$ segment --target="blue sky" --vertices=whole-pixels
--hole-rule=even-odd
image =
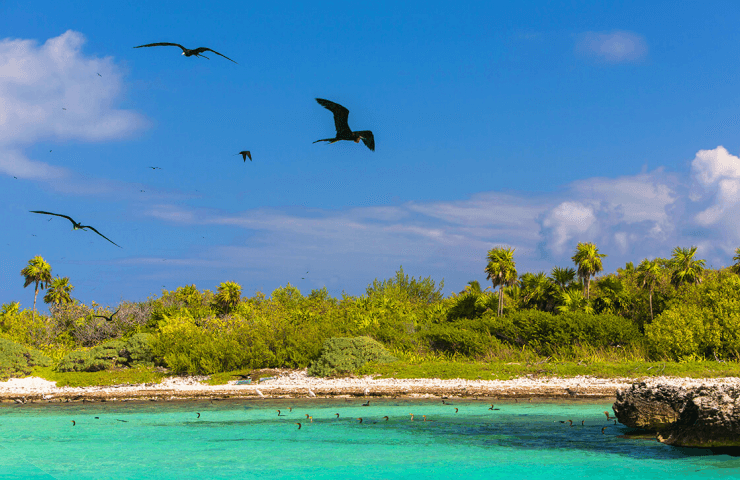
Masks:
[[[5,226],[0,232],[0,304],[16,300],[29,307],[34,299],[19,273],[33,256],[41,255],[52,265],[52,274],[70,277],[76,299],[104,304],[142,299],[185,284],[214,290],[221,281],[238,281],[247,296],[291,283],[305,292],[326,286],[333,295],[359,295],[374,278],[389,278],[402,264],[406,273],[445,281],[445,294],[461,290],[469,279],[484,282],[485,253],[497,244],[514,247],[519,273],[569,266],[577,242],[593,241],[601,248],[606,273],[646,257],[668,257],[673,247],[697,245],[702,258],[715,267],[729,265],[740,242],[740,133],[738,55],[740,6],[733,2],[678,4],[674,2],[624,2],[608,8],[591,2],[375,2],[367,5],[342,2],[33,2],[0,3],[0,210]],[[314,101],[319,96],[347,106],[352,129],[374,131],[376,152],[350,142],[311,144],[334,134],[332,115]],[[190,48],[208,46],[237,61],[237,65],[213,54],[209,60],[182,56],[176,47],[131,48],[153,42],[178,42]],[[29,213],[29,209],[63,213],[98,230],[124,248],[119,249],[91,232],[73,231],[67,220]],[[245,162],[235,153],[250,149],[254,160]]]

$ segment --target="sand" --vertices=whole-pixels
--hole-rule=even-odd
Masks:
[[[704,385],[740,385],[739,377],[700,379],[666,377],[620,378],[607,379],[585,376],[567,378],[527,376],[510,380],[416,379],[386,379],[369,376],[353,378],[322,379],[307,376],[305,370],[282,370],[272,379],[256,384],[238,385],[233,381],[226,385],[213,386],[202,383],[208,377],[169,377],[157,384],[121,385],[98,387],[57,387],[55,383],[36,377],[29,377],[0,382],[0,401],[15,403],[41,403],[99,401],[161,401],[191,399],[337,397],[368,396],[425,398],[440,397],[541,398],[613,398],[618,389],[624,389],[639,381],[688,387]]]

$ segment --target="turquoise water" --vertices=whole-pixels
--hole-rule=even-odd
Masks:
[[[0,479],[97,479],[346,478],[378,479],[395,478],[424,479],[451,478],[480,479],[617,479],[621,478],[664,479],[669,475],[687,479],[740,478],[740,458],[713,454],[703,449],[681,449],[663,445],[652,439],[624,439],[627,428],[607,422],[603,410],[611,411],[611,403],[496,403],[496,411],[489,410],[489,403],[451,400],[454,405],[442,405],[440,401],[370,400],[370,406],[362,407],[363,400],[310,400],[156,403],[114,403],[0,406]]]

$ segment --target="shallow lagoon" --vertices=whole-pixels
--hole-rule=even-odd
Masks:
[[[368,407],[361,406],[365,399],[305,399],[289,400],[67,404],[0,406],[0,478],[46,479],[251,478],[291,479],[296,478],[454,478],[567,479],[576,478],[662,478],[670,474],[684,478],[740,478],[740,459],[699,449],[680,449],[660,444],[653,439],[624,438],[629,429],[606,421],[603,410],[611,411],[611,402],[526,403],[496,402],[496,411],[489,410],[490,404],[480,401],[449,400],[453,405],[444,405],[439,401],[371,399]]]

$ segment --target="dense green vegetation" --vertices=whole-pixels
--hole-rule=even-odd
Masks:
[[[268,296],[242,297],[240,285],[224,281],[215,293],[187,285],[140,302],[123,302],[115,307],[87,306],[71,298],[72,286],[67,278],[51,278],[51,268],[38,256],[21,272],[27,285],[34,285],[37,292],[46,288],[50,314],[42,315],[11,302],[0,309],[0,377],[23,376],[35,369],[69,384],[83,384],[80,375],[95,375],[102,383],[126,378],[126,370],[139,378],[155,378],[162,373],[213,374],[261,369],[309,367],[310,374],[325,376],[367,372],[398,376],[462,376],[468,378],[502,378],[519,375],[620,375],[682,374],[687,376],[737,374],[740,352],[740,248],[730,268],[710,270],[696,256],[696,249],[674,248],[671,258],[644,259],[637,268],[631,263],[611,274],[595,277],[600,272],[603,255],[594,244],[579,244],[573,257],[574,267],[554,267],[548,276],[545,272],[517,274],[513,248],[492,248],[484,272],[493,285],[484,289],[473,280],[461,292],[445,297],[440,284],[429,278],[411,278],[400,269],[391,279],[373,281],[362,296],[331,297],[325,288],[305,295],[292,285],[276,289]]]

